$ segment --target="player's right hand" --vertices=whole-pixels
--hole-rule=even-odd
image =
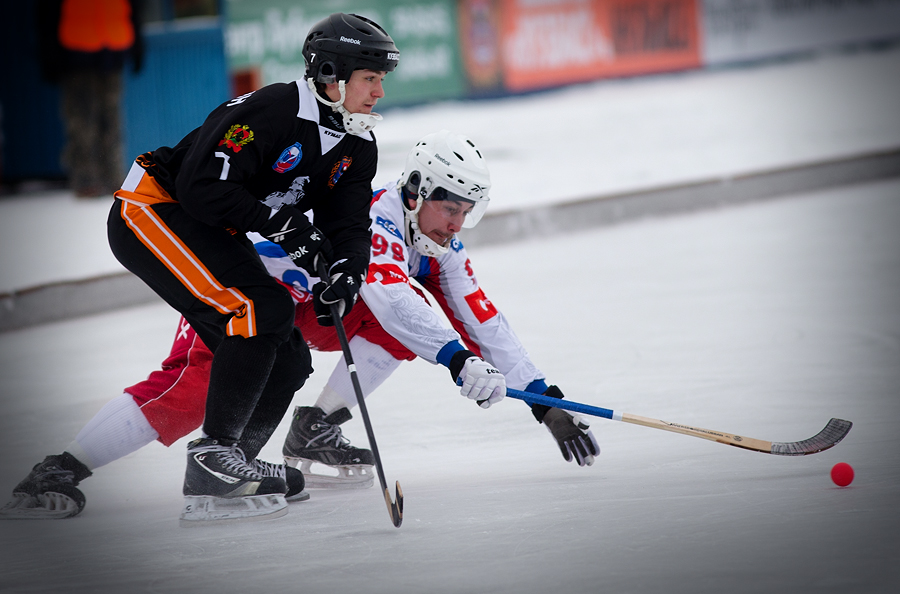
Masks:
[[[476,401],[480,407],[486,409],[506,396],[506,384],[504,375],[494,367],[482,359],[476,356],[472,356],[466,360],[459,377],[462,381],[460,392],[463,396]]]
[[[305,215],[297,209],[291,206],[282,206],[266,223],[259,232],[268,240],[280,246],[296,266],[305,269],[316,277],[316,273],[313,267],[316,254],[322,253],[327,260],[331,260],[331,248],[330,243],[323,233],[313,225]]]
[[[475,401],[481,407],[486,409],[506,396],[506,384],[504,375],[497,369],[470,351],[466,350],[460,350],[453,354],[449,364],[450,375],[456,383],[461,386],[460,394]]]

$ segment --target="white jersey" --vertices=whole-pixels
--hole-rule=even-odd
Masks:
[[[524,389],[533,381],[546,378],[533,364],[524,348],[504,317],[490,301],[479,286],[466,251],[460,240],[454,236],[447,254],[434,258],[423,256],[407,242],[408,229],[400,196],[394,183],[375,192],[370,212],[372,239],[368,276],[360,292],[361,297],[385,330],[419,357],[436,365],[438,352],[449,343],[462,340],[466,347],[492,364],[503,373],[509,388]],[[258,243],[262,237],[252,237],[265,265],[273,276],[292,286],[295,299],[302,302],[308,298],[304,295],[318,279],[310,279],[290,262],[274,244]],[[433,296],[451,323],[450,329],[411,284],[411,279]]]

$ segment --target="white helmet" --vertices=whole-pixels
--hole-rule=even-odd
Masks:
[[[462,227],[471,229],[480,221],[489,203],[490,174],[482,154],[470,139],[462,135],[443,130],[424,136],[408,154],[404,171],[398,184],[403,196],[416,199],[416,206],[411,211],[403,200],[406,217],[413,232],[409,238],[411,245],[424,255],[434,257],[447,253],[449,247],[441,246],[420,232],[418,221],[418,213],[425,200],[448,200],[471,203],[474,207],[466,215]]]

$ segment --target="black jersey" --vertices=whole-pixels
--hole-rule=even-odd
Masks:
[[[276,83],[222,104],[211,113],[203,124],[183,138],[175,147],[162,147],[140,157],[137,162],[193,217],[212,226],[230,227],[243,232],[258,231],[268,219],[273,208],[291,204],[303,212],[313,210],[315,225],[331,240],[335,259],[363,256],[368,261],[369,243],[369,207],[372,195],[371,182],[377,166],[377,147],[372,132],[357,136],[346,133],[332,109],[318,102],[303,80],[292,83]]]

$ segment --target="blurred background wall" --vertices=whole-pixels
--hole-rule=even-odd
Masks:
[[[136,75],[126,67],[123,93],[124,161],[128,166],[138,154],[162,145],[173,144],[202,121],[214,107],[232,95],[225,53],[223,3],[219,0],[142,0],[143,33],[145,48],[143,69]],[[59,88],[41,79],[37,55],[35,18],[36,0],[18,0],[4,3],[2,10],[5,23],[14,23],[0,39],[0,117],[2,121],[2,167],[0,179],[7,186],[29,180],[64,180],[65,175],[59,159],[65,139],[59,100]]]
[[[302,45],[309,26],[333,11],[351,12],[370,17],[388,30],[401,50],[401,66],[387,78],[384,108],[441,100],[495,97],[536,91],[600,79],[734,65],[800,56],[818,51],[896,43],[900,38],[900,0],[332,0],[326,3],[298,0],[144,0],[142,11],[146,51],[143,71],[127,75],[123,103],[125,118],[124,160],[128,164],[136,155],[159,146],[174,144],[221,102],[273,82],[298,79],[304,71]],[[3,3],[4,21],[13,24],[0,39],[0,130],[0,183],[9,188],[30,180],[65,180],[59,157],[64,141],[57,88],[41,80],[37,64],[34,25],[34,0]]]

